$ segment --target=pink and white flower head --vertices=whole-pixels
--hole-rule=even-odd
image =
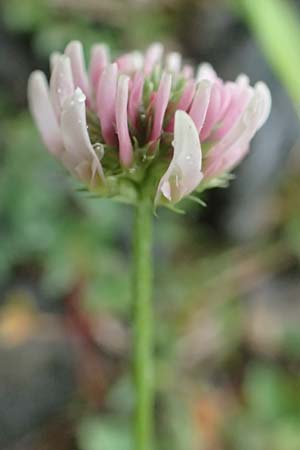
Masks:
[[[92,47],[89,67],[86,71],[81,42],[73,41],[66,48],[64,54],[54,53],[51,58],[51,74],[49,86],[44,74],[38,70],[32,73],[29,80],[28,93],[30,108],[45,144],[50,152],[60,160],[70,173],[97,193],[134,202],[139,191],[146,183],[156,204],[176,203],[196,190],[200,191],[212,185],[218,185],[231,170],[241,161],[248,151],[251,139],[268,118],[271,106],[271,97],[267,86],[260,81],[252,88],[246,75],[240,75],[235,82],[223,82],[208,63],[200,65],[195,77],[191,66],[182,64],[180,55],[174,52],[164,56],[161,44],[152,44],[144,54],[134,51],[111,61],[106,46],[97,44]]]

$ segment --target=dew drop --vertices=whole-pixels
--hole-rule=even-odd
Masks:
[[[83,92],[82,92],[80,88],[76,88],[75,92],[76,96],[76,98],[77,102],[81,103],[85,102],[86,98],[86,97]]]
[[[93,148],[99,159],[100,161],[103,158],[104,154],[104,147],[101,143],[97,142],[98,143],[93,144]]]

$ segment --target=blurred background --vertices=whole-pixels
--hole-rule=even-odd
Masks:
[[[185,59],[194,64],[209,60],[223,78],[232,80],[242,71],[249,75],[252,83],[263,79],[271,88],[274,107],[269,121],[254,140],[251,153],[239,169],[229,189],[209,191],[206,195],[207,208],[184,202],[185,216],[160,210],[155,225],[155,289],[157,388],[156,406],[157,450],[300,450],[300,128],[297,113],[300,107],[300,0],[94,0],[1,0],[0,5],[0,374],[0,450],[130,450],[130,416],[132,408],[132,394],[130,380],[130,234],[132,222],[131,209],[105,200],[87,199],[85,194],[76,192],[72,181],[44,149],[27,110],[26,85],[30,72],[37,67],[48,72],[48,56],[52,50],[62,50],[70,39],[81,39],[88,54],[90,44],[99,41],[107,43],[115,54],[133,48],[143,49],[153,41],[162,41],[168,50],[181,50]]]

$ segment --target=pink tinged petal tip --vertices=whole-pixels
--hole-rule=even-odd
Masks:
[[[175,115],[175,128],[173,145],[174,149],[173,157],[169,166],[166,172],[161,179],[158,188],[155,200],[157,204],[162,194],[170,202],[176,203],[197,188],[203,177],[201,170],[202,160],[202,154],[198,131],[193,121],[187,113],[183,111],[177,111]]]
[[[92,47],[91,52],[90,64],[89,69],[89,77],[92,85],[96,93],[100,77],[104,68],[108,65],[109,61],[108,50],[106,46],[101,44],[97,44]]]
[[[62,55],[56,57],[55,65],[52,72],[50,80],[50,95],[51,99],[58,121],[60,121],[60,115],[63,104],[65,99],[73,95],[75,89],[71,67],[71,63],[69,57]]]
[[[134,77],[133,79],[131,88],[129,98],[128,110],[129,120],[132,126],[135,127],[137,126],[137,121],[140,105],[141,107],[142,100],[144,81],[144,76],[141,72],[137,72]]]
[[[141,70],[143,65],[143,57],[141,53],[137,51],[126,54],[124,55],[123,55],[116,60],[116,62],[120,71],[125,72],[129,74],[138,70]]]
[[[172,75],[168,73],[163,73],[159,86],[158,90],[153,103],[154,115],[152,133],[151,131],[150,141],[156,141],[161,135],[164,117],[168,104],[170,96],[171,91],[172,79]]]
[[[78,41],[73,41],[68,44],[65,50],[65,54],[70,58],[73,77],[75,88],[79,87],[83,91],[87,98],[90,96],[88,79],[85,64],[82,44]]]
[[[115,107],[117,86],[118,70],[117,64],[114,63],[109,65],[104,69],[100,78],[98,87],[97,96],[97,110],[100,121],[101,129],[103,137],[105,141],[108,145],[115,146],[117,145],[117,137],[115,131]]]
[[[69,171],[83,181],[93,185],[98,177],[104,182],[104,176],[102,167],[90,140],[87,129],[86,115],[85,96],[81,89],[77,88],[72,96],[66,99],[63,108],[61,116],[61,129],[64,145],[66,151],[62,157],[62,161]]]
[[[63,146],[59,126],[50,99],[48,83],[44,73],[40,71],[36,71],[31,74],[28,83],[28,96],[30,111],[36,123],[44,143],[50,152],[56,156],[59,156],[63,150]]]
[[[189,112],[190,117],[192,118],[198,132],[200,133],[204,123],[209,104],[211,94],[212,86],[211,82],[207,80],[203,80],[198,83],[197,91],[195,95],[191,106]]]
[[[155,66],[156,65],[160,63],[162,57],[163,51],[163,46],[159,43],[155,43],[150,46],[146,52],[145,56],[144,65],[144,71],[147,76],[150,72],[151,73]]]
[[[118,81],[116,101],[116,129],[118,136],[119,144],[120,160],[122,164],[126,167],[130,166],[132,162],[133,154],[132,144],[130,138],[128,127],[127,109],[128,101],[129,77],[125,75],[121,75]]]
[[[183,66],[182,73],[183,77],[187,79],[193,78],[194,74],[194,70],[193,66],[187,64]]]

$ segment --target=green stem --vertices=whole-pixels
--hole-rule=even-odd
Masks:
[[[154,396],[153,342],[153,315],[151,299],[152,286],[152,201],[146,190],[140,193],[138,204],[137,204],[135,214],[134,240],[133,244],[134,256],[134,271],[133,275],[134,299],[134,308],[133,312],[134,328],[133,351],[133,363],[135,391],[135,411],[134,426],[135,450],[152,450]]]

